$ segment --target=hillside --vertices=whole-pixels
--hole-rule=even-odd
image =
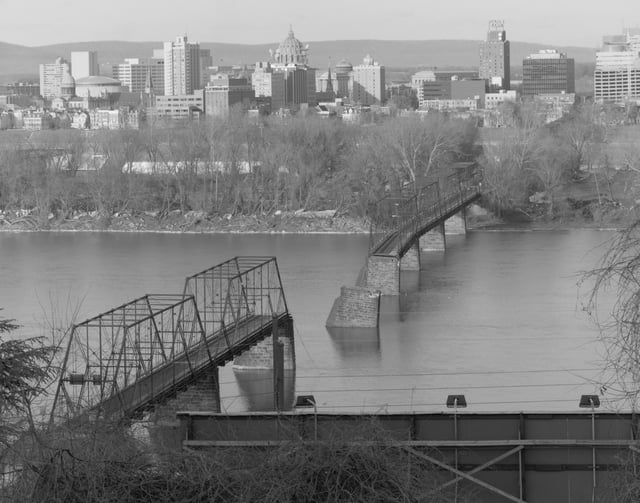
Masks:
[[[422,68],[431,67],[478,67],[478,41],[464,40],[389,41],[384,40],[343,40],[309,42],[310,65],[322,68],[344,59],[356,64],[368,53],[386,67]],[[70,43],[36,47],[28,47],[0,42],[0,83],[10,81],[18,77],[38,76],[40,62],[51,62],[58,56],[69,57],[71,51],[92,50],[98,51],[99,62],[103,65],[111,65],[129,57],[150,58],[154,48],[162,48],[162,42],[99,41]],[[202,42],[200,46],[211,50],[215,64],[229,65],[243,63],[249,64],[269,58],[269,49],[276,49],[279,43],[254,45],[232,44]],[[520,42],[511,42],[511,61],[514,68],[519,66],[526,55],[551,46]],[[595,59],[595,49],[579,47],[557,47],[560,51],[565,52],[579,63],[593,63]]]

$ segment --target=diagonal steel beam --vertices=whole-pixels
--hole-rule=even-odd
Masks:
[[[472,475],[479,472],[500,461],[524,449],[524,445],[520,445],[490,460],[483,464],[478,466],[467,472],[464,472],[468,475]],[[454,479],[440,486],[438,489],[443,489],[452,485],[463,479],[460,475]]]
[[[415,449],[408,447],[404,447],[405,450],[415,456],[426,460],[451,472],[461,477],[477,484],[493,492],[502,496],[507,499],[516,503],[527,503],[526,501],[512,495],[494,486],[468,474],[452,467],[447,464],[427,455],[415,450]]]

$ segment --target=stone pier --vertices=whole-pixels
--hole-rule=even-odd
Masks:
[[[326,327],[336,327],[351,328],[355,327],[370,328],[378,327],[379,317],[380,291],[362,286],[349,287],[347,286],[342,286],[340,296],[335,300],[330,314],[326,322]]]
[[[445,224],[441,223],[428,232],[419,237],[419,246],[422,251],[444,251],[446,248]]]
[[[157,405],[150,417],[155,426],[166,428],[170,428],[177,427],[178,423],[176,417],[176,412],[185,410],[198,411],[205,411],[220,412],[220,394],[218,372],[218,367],[210,367],[198,376],[197,380],[186,387],[186,389],[180,390],[172,397],[162,403]]]
[[[397,257],[389,256],[382,256],[370,255],[367,260],[367,287],[375,290],[379,290],[382,295],[399,295],[400,291],[400,261]]]
[[[420,247],[418,241],[411,246],[411,247],[400,260],[400,267],[402,271],[420,271]]]
[[[273,370],[273,338],[271,335],[242,353],[234,359],[233,366],[234,370]],[[278,339],[283,344],[284,366],[284,370],[295,370],[295,348],[294,341],[293,320],[288,320],[286,324],[278,326]]]
[[[466,234],[467,230],[466,221],[466,210],[462,208],[462,210],[445,221],[445,234],[452,235],[462,235]]]

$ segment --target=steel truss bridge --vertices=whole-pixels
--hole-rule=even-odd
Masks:
[[[452,166],[452,173],[418,187],[412,183],[396,193],[390,194],[379,200],[369,208],[370,230],[369,255],[377,255],[402,257],[419,237],[442,223],[481,197],[478,171],[474,163],[457,163]]]
[[[181,294],[148,294],[70,327],[68,344],[55,394],[51,417],[52,422],[80,416],[84,414],[108,416],[112,415],[135,416],[170,397],[196,379],[209,368],[223,365],[253,345],[271,335],[274,328],[291,322],[276,259],[272,257],[237,257],[186,278]]]

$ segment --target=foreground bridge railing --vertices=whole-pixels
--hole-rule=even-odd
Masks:
[[[182,294],[148,294],[71,327],[68,344],[54,398],[51,420],[76,416],[85,412],[108,414],[120,412],[130,416],[174,393],[176,389],[195,379],[206,367],[221,365],[271,333],[272,323],[290,317],[276,260],[272,257],[238,257],[186,278]]]
[[[414,238],[424,232],[431,223],[444,217],[467,203],[470,198],[479,195],[477,167],[472,163],[459,163],[453,168],[454,172],[442,178],[410,191],[405,190],[398,194],[391,194],[376,202],[369,210],[370,232],[369,255],[381,253],[400,256]]]

